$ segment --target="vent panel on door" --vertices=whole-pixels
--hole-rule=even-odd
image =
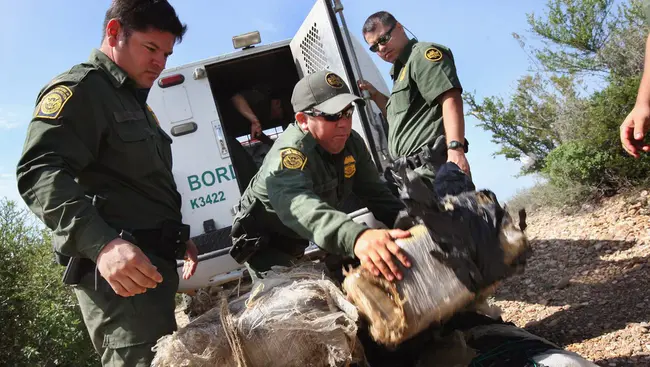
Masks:
[[[321,37],[316,23],[314,23],[300,44],[301,53],[307,70],[307,74],[311,74],[315,72],[329,68],[325,54]]]

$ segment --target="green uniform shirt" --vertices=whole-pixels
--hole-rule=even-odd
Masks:
[[[402,205],[381,181],[363,140],[356,132],[352,132],[342,152],[336,155],[332,155],[321,148],[311,134],[303,132],[297,124],[293,123],[283,132],[267,155],[262,166],[242,196],[240,203],[240,213],[258,200],[264,205],[264,218],[255,218],[267,231],[294,238],[308,239],[329,253],[354,257],[353,248],[357,238],[367,227],[352,220],[343,212],[337,209],[351,193],[355,193],[374,215],[379,220],[391,227]]]
[[[125,72],[99,50],[93,50],[88,62],[77,65],[54,79],[39,94],[35,113],[28,127],[23,153],[17,167],[18,189],[28,206],[54,233],[53,242],[57,251],[67,256],[86,257],[94,261],[104,245],[117,237],[119,229],[158,229],[164,220],[181,221],[181,203],[172,174],[171,139],[158,125],[156,118],[146,104],[147,90],[139,90]],[[106,199],[97,209],[86,196],[98,194]]]
[[[463,90],[457,75],[452,53],[448,48],[434,43],[411,40],[405,47],[391,69],[391,77],[394,83],[387,105],[387,120],[389,124],[388,144],[390,153],[393,159],[414,154],[421,147],[434,141],[436,137],[444,133],[444,126],[442,122],[442,105],[436,100],[440,95],[449,90],[455,88]]]

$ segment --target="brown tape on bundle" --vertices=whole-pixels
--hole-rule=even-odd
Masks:
[[[389,346],[394,346],[415,335],[433,323],[445,320],[472,301],[475,296],[457,277],[453,269],[429,254],[434,250],[441,251],[440,247],[432,240],[426,227],[421,224],[410,229],[411,237],[395,241],[404,251],[412,263],[411,269],[402,269],[404,276],[403,280],[392,283],[359,268],[347,272],[343,286],[348,296],[370,323],[370,333],[377,342]]]
[[[413,265],[407,269],[400,265],[400,269],[404,275],[403,279],[393,283],[373,275],[360,267],[347,272],[343,285],[348,297],[357,307],[361,315],[368,320],[371,335],[377,342],[390,347],[395,346],[419,333],[431,325],[443,323],[456,313],[465,309],[475,301],[482,301],[495,290],[496,283],[487,285],[475,292],[468,288],[467,281],[463,282],[458,276],[466,276],[470,270],[462,268],[462,262],[452,267],[450,263],[445,262],[445,251],[433,240],[427,227],[423,225],[417,225],[409,229],[411,237],[394,241],[402,248]],[[529,248],[524,233],[504,220],[500,233],[500,245],[504,258],[495,261],[502,261],[508,265]]]

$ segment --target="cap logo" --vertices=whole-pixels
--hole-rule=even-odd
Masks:
[[[325,79],[328,85],[329,85],[334,88],[339,89],[343,87],[344,85],[343,80],[336,74],[330,72],[326,74]]]

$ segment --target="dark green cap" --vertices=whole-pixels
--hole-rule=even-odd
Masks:
[[[361,98],[351,93],[341,77],[334,73],[327,70],[323,70],[306,76],[297,83],[294,88],[291,101],[295,112],[299,112],[314,109],[329,114],[334,114],[339,112],[354,101],[361,105],[366,102]]]

